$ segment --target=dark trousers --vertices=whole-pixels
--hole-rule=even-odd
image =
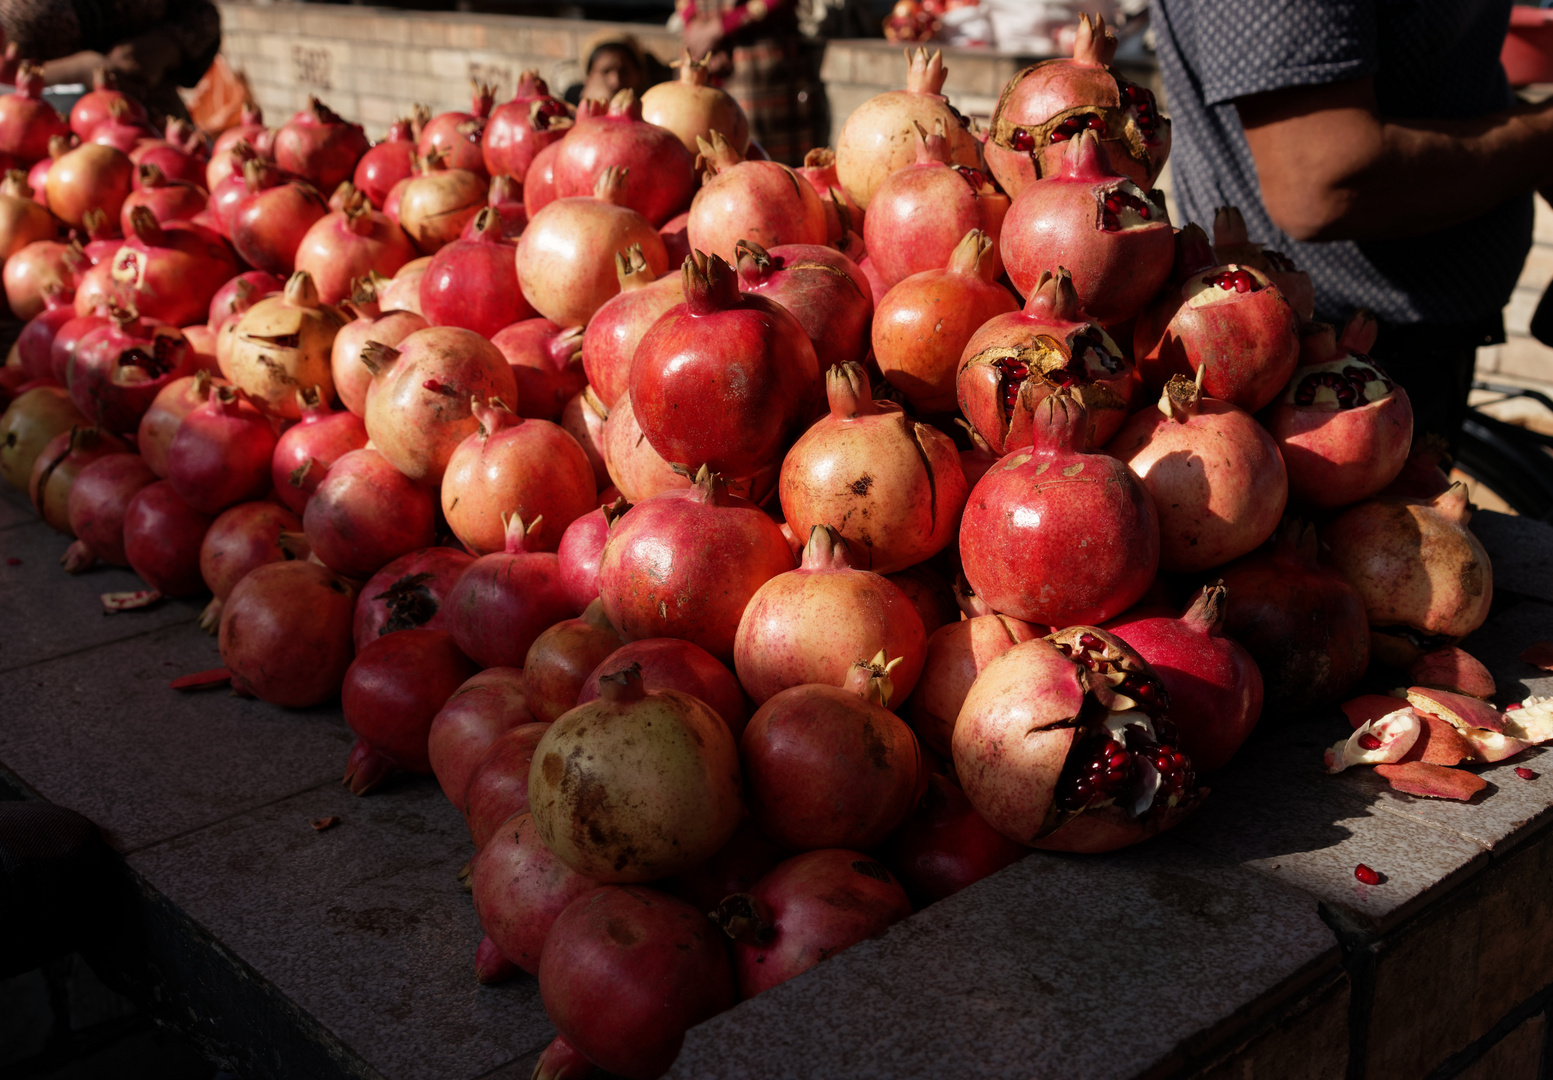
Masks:
[[[1477,347],[1504,342],[1502,322],[1497,316],[1478,324],[1466,325],[1418,324],[1406,325],[1383,324],[1371,354],[1391,378],[1406,388],[1414,416],[1414,446],[1428,433],[1441,437],[1449,445],[1452,457],[1456,456],[1475,367]]]

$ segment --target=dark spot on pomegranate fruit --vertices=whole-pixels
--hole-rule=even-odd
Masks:
[[[862,496],[867,495],[874,481],[870,475],[865,475],[854,481],[849,485],[850,489],[855,495]]]
[[[403,576],[373,600],[387,600],[389,618],[379,630],[379,635],[420,627],[435,617],[439,609],[438,601],[423,584],[434,576],[430,572]]]
[[[889,871],[880,863],[870,860],[856,860],[851,863],[852,868],[861,874],[882,882],[888,882],[892,879]]]
[[[562,759],[559,754],[552,752],[546,755],[542,763],[542,774],[547,784],[555,785],[559,782],[564,767]]]
[[[610,940],[623,947],[629,947],[637,943],[638,938],[626,921],[615,918],[606,919],[605,931]]]

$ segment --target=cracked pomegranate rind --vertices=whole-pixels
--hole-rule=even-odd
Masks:
[[[1425,797],[1447,799],[1465,802],[1469,801],[1487,787],[1487,781],[1468,771],[1417,761],[1403,763],[1378,765],[1375,771],[1387,780],[1393,789],[1409,794]]]
[[[1531,744],[1540,744],[1553,739],[1553,697],[1531,696],[1512,708],[1507,708],[1505,715],[1505,732],[1515,738]]]
[[[162,599],[160,590],[150,589],[122,592],[113,592],[101,594],[100,600],[105,613],[113,613],[122,611],[143,609],[153,605]]]
[[[1350,737],[1335,744],[1324,753],[1324,764],[1328,774],[1337,774],[1352,766],[1362,764],[1380,764],[1397,762],[1411,749],[1418,738],[1423,725],[1421,718],[1412,708],[1404,705],[1377,719],[1367,721],[1355,730]]]
[[[1519,660],[1545,670],[1553,671],[1553,642],[1547,641],[1539,641],[1530,646],[1519,654]]]
[[[1478,760],[1475,748],[1448,722],[1430,714],[1418,713],[1423,725],[1418,739],[1400,761],[1421,761],[1432,765],[1450,766]]]
[[[1486,701],[1494,696],[1497,689],[1492,675],[1482,663],[1461,648],[1454,646],[1444,646],[1422,654],[1407,668],[1407,677],[1412,684],[1466,694]]]
[[[172,689],[182,691],[202,690],[229,685],[231,680],[231,671],[227,668],[221,667],[177,677],[170,684]]]
[[[1342,703],[1340,707],[1353,728],[1358,728],[1371,721],[1380,719],[1402,707],[1402,699],[1391,695],[1365,694]]]
[[[1447,721],[1472,745],[1479,760],[1492,763],[1506,759],[1533,744],[1507,731],[1506,716],[1489,704],[1464,695],[1421,687],[1410,687],[1407,698],[1414,708]]]

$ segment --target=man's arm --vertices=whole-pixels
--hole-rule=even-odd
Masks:
[[[1381,118],[1370,78],[1280,90],[1235,100],[1258,174],[1264,204],[1275,225],[1298,241],[1383,239],[1419,235],[1471,219],[1512,197],[1534,188],[1553,188],[1553,102],[1466,120],[1417,120]]]

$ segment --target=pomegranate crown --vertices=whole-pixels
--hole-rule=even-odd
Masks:
[[[852,565],[847,542],[840,532],[829,525],[820,524],[812,527],[801,559],[801,568],[808,571],[850,569]]]
[[[682,282],[687,305],[692,316],[700,317],[712,315],[736,306],[741,302],[737,275],[731,267],[715,253],[708,255],[698,250],[692,250],[682,266]]]
[[[71,149],[73,136],[55,134],[50,136],[48,143],[48,152],[51,160],[56,160]]]
[[[930,56],[923,47],[919,46],[914,55],[909,49],[905,50],[905,55],[908,65],[907,83],[906,88],[907,92],[942,96],[942,89],[949,71],[943,64],[941,50],[935,50]]]
[[[642,119],[642,106],[634,90],[628,87],[617,91],[609,101],[607,115],[612,118],[625,118],[638,121]]]
[[[604,169],[597,178],[594,189],[594,197],[601,201],[620,206],[623,197],[625,184],[629,169],[623,166],[611,166]]]
[[[471,79],[472,100],[471,109],[471,115],[477,118],[488,118],[495,101],[496,89],[493,84]]]
[[[842,688],[880,707],[887,708],[894,692],[892,674],[894,669],[903,662],[904,657],[896,657],[887,661],[885,652],[881,649],[871,660],[854,660],[844,677]]]
[[[1215,248],[1226,248],[1250,243],[1248,227],[1240,210],[1233,206],[1224,206],[1216,209],[1213,224],[1213,244]]]
[[[678,69],[678,81],[683,84],[693,86],[706,86],[709,80],[709,67],[710,51],[698,59],[692,57],[688,47],[683,47],[679,58],[672,62],[671,66]]]
[[[1227,590],[1221,579],[1200,588],[1180,616],[1181,621],[1210,634],[1217,634],[1222,630],[1226,613]]]
[[[1055,272],[1042,271],[1024,309],[1024,313],[1042,318],[1048,321],[1073,323],[1088,321],[1082,316],[1081,304],[1073,285],[1071,275],[1066,268],[1059,266]]]
[[[952,273],[975,275],[988,283],[994,282],[997,267],[993,255],[994,243],[986,233],[979,229],[970,229],[953,249],[946,269]]]
[[[741,239],[736,241],[735,248],[739,278],[744,287],[751,287],[763,281],[776,270],[781,268],[779,258],[773,257],[759,244],[752,240]]]
[[[499,396],[492,396],[483,401],[476,395],[471,397],[471,413],[478,423],[476,434],[484,439],[506,428],[517,426],[523,422]]]
[[[642,287],[656,280],[656,276],[646,260],[641,244],[636,243],[614,255],[619,284],[622,292],[629,291]]]
[[[916,165],[949,165],[952,159],[946,132],[946,127],[943,117],[938,117],[935,122],[933,134],[929,134],[920,122],[913,120],[916,135]]]
[[[696,165],[698,170],[703,169],[709,177],[739,164],[747,159],[732,145],[720,131],[713,130],[708,138],[697,137],[698,154]]]
[[[306,270],[298,270],[291,275],[286,284],[283,295],[286,303],[293,307],[320,308],[322,304],[316,285],[311,275]]]
[[[1033,432],[1035,436],[1032,446],[1032,456],[1053,456],[1060,452],[1083,453],[1089,451],[1088,440],[1089,423],[1086,409],[1070,387],[1058,387],[1037,405],[1033,419]]]
[[[523,100],[531,98],[548,96],[549,92],[548,84],[536,69],[526,69],[518,74],[514,91],[513,100]]]
[[[15,79],[16,94],[25,98],[36,98],[40,97],[46,82],[42,65],[29,60],[23,60],[19,65]]]
[[[27,200],[32,199],[33,193],[27,181],[27,174],[19,169],[10,169],[5,172],[4,179],[0,181],[0,194]]]
[[[601,676],[599,682],[600,698],[606,702],[621,703],[638,700],[645,696],[646,692],[639,663],[634,662],[628,666],[617,671]]]
[[[835,151],[827,147],[816,147],[807,152],[803,162],[803,167],[807,169],[827,170],[835,167]]]
[[[1162,414],[1172,420],[1184,423],[1197,413],[1202,395],[1202,387],[1208,365],[1206,361],[1199,365],[1194,377],[1190,378],[1180,374],[1172,375],[1163,389],[1158,407]]]
[[[525,525],[518,511],[514,510],[509,513],[505,512],[501,514],[505,532],[505,554],[520,554],[539,550],[539,541],[537,531],[543,520],[543,515],[537,515],[532,521]]]
[[[862,416],[875,415],[882,411],[872,397],[870,380],[866,369],[857,361],[847,361],[842,364],[833,366],[826,372],[826,392],[832,416],[840,420],[851,420]]]
[[[100,65],[93,70],[93,90],[103,90],[115,88],[117,82],[115,73],[105,65]]]
[[[167,185],[168,181],[160,166],[153,162],[143,162],[137,166],[137,174],[141,188],[159,188]]]
[[[1113,60],[1118,44],[1115,34],[1107,25],[1102,14],[1096,14],[1093,19],[1087,14],[1080,14],[1079,21],[1075,34],[1073,57],[1079,64],[1107,67]]]

